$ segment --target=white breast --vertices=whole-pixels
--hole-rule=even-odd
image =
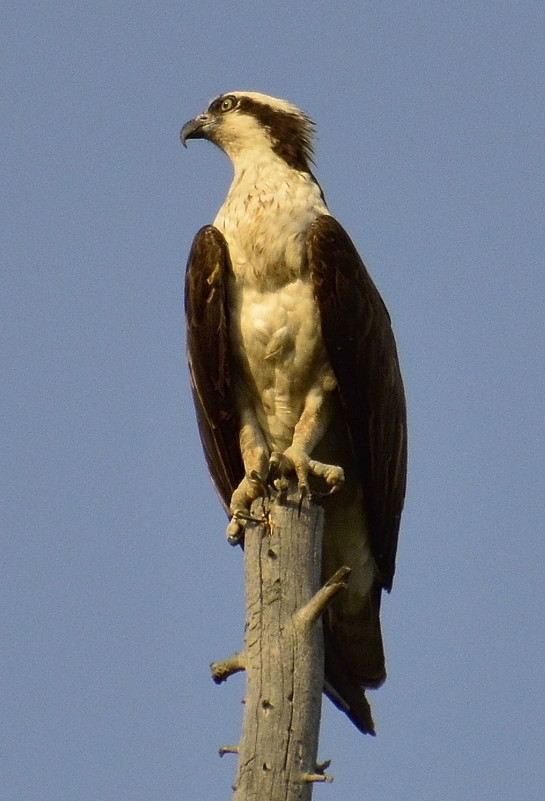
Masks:
[[[237,279],[246,284],[254,283],[260,289],[278,287],[301,276],[304,263],[304,240],[307,229],[317,216],[329,213],[318,186],[308,174],[292,170],[280,159],[271,159],[268,151],[269,158],[259,161],[252,160],[246,165],[237,163],[234,179],[228,194],[214,221],[214,225],[223,233],[229,246],[233,269]]]
[[[308,227],[318,215],[328,213],[317,184],[307,175],[291,170],[277,159],[259,167],[253,163],[243,170],[238,170],[229,193],[214,222],[227,239],[235,278],[230,289],[231,338],[234,353],[239,354],[240,369],[262,430],[272,450],[283,450],[291,444],[294,426],[299,420],[309,389],[322,381],[330,388],[334,379],[325,354],[318,311],[306,267],[305,238]]]
[[[247,379],[246,383],[262,430],[271,450],[284,450],[292,443],[294,428],[300,417],[308,392],[318,383],[327,383],[331,389],[331,373],[326,357],[321,335],[318,311],[308,282],[298,280],[277,290],[262,293],[253,288],[245,288],[241,293],[231,332],[235,351],[244,354],[242,369]]]

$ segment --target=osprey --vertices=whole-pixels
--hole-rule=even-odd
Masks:
[[[349,236],[329,212],[321,190],[311,170],[313,123],[300,109],[285,101],[254,92],[234,91],[213,99],[206,111],[184,125],[180,140],[203,138],[215,143],[230,158],[234,169],[233,183],[212,225],[202,227],[194,239],[187,264],[185,298],[189,368],[201,439],[214,485],[231,519],[226,532],[232,542],[240,541],[251,504],[271,481],[277,485],[295,474],[301,494],[312,492],[324,508],[323,576],[327,579],[343,564],[352,568],[348,589],[338,596],[324,615],[325,659],[325,691],[362,732],[375,733],[365,688],[380,686],[386,675],[379,615],[381,592],[391,590],[406,477],[406,411],[403,387],[389,314]]]

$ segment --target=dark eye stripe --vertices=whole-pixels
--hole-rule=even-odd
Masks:
[[[292,168],[309,173],[312,159],[312,143],[311,139],[313,123],[305,115],[279,109],[247,97],[237,98],[239,111],[254,116],[263,127],[268,130],[272,140],[272,149],[278,155]]]

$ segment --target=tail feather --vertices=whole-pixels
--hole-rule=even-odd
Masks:
[[[375,735],[375,728],[370,706],[365,694],[364,688],[353,677],[338,658],[334,648],[326,636],[325,647],[325,675],[324,692],[335,705],[348,716],[361,733]]]
[[[335,705],[344,712],[362,733],[376,734],[370,707],[365,694],[365,687],[376,688],[382,684],[386,677],[385,662],[379,614],[381,587],[376,583],[371,589],[356,613],[346,607],[341,596],[338,604],[334,602],[324,616],[325,666],[325,692]]]
[[[376,583],[356,607],[352,598],[350,606],[342,596],[332,603],[325,616],[325,628],[351,675],[364,686],[370,688],[378,688],[386,679],[385,660],[379,612],[381,589]]]

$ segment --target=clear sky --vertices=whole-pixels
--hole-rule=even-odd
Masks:
[[[186,256],[196,229],[213,218],[232,176],[228,160],[205,141],[179,145],[178,130],[219,92],[249,88],[286,98],[303,107],[317,123],[316,173],[332,211],[352,235],[392,314],[406,383],[410,424],[410,472],[394,590],[382,603],[389,679],[371,698],[379,736],[365,739],[325,700],[319,758],[331,758],[335,784],[314,789],[317,801],[490,799],[538,801],[544,794],[544,388],[545,4],[540,0],[289,2],[57,2],[4,3],[0,28],[2,189],[0,203],[1,273],[1,515],[0,798],[9,801],[164,801],[229,798],[236,758],[217,756],[218,746],[238,741],[243,676],[218,689],[209,678],[208,663],[240,648],[242,637],[241,553],[224,542],[225,519],[206,472],[195,425],[185,364],[182,292]]]

